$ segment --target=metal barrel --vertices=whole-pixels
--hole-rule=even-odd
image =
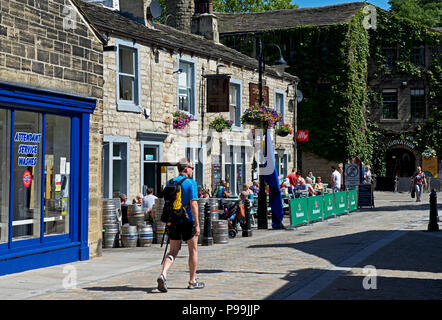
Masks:
[[[163,210],[164,204],[164,199],[155,199],[155,200],[154,204],[152,208],[153,222],[154,222],[153,226],[154,236],[153,243],[157,243],[160,244],[162,240],[165,230],[166,224],[161,221],[161,215]],[[165,236],[164,241],[164,243],[167,243],[167,236]]]
[[[151,224],[149,223],[145,223],[138,225],[138,245],[141,247],[147,247],[151,245],[153,241],[153,228]]]
[[[202,243],[204,227],[204,216],[207,205],[208,202],[210,198],[200,198],[198,202],[198,213],[200,229],[200,234],[198,237],[198,244],[200,244]]]
[[[138,237],[137,230],[137,226],[133,226],[129,224],[125,224],[122,228],[121,237],[123,247],[136,247],[137,245]]]
[[[113,223],[111,224],[104,224],[103,227],[104,231],[103,236],[103,247],[106,248],[110,248],[117,247],[117,245],[119,238],[119,224],[117,223]]]
[[[116,208],[112,199],[104,199],[103,202],[103,224],[111,224],[116,222],[117,221]]]
[[[212,221],[212,234],[214,243],[217,244],[217,243],[224,244],[228,243],[228,224],[227,220],[216,220]]]
[[[145,219],[143,208],[141,204],[133,204],[128,206],[128,220],[130,225],[135,226],[144,222],[144,217]]]

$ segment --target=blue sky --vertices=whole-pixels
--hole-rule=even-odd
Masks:
[[[348,0],[292,0],[292,3],[294,3],[298,4],[300,8],[314,7],[332,5],[345,3],[352,2],[358,2],[359,0],[350,1]],[[368,3],[372,4],[381,8],[385,10],[389,10],[390,6],[388,3],[388,0],[367,0]]]

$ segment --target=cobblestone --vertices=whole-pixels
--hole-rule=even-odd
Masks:
[[[360,209],[353,213],[311,225],[300,227],[293,231],[281,230],[253,230],[253,237],[242,238],[241,233],[227,244],[218,244],[208,247],[199,247],[199,261],[197,277],[207,284],[204,290],[187,290],[188,272],[187,262],[188,258],[187,249],[185,244],[168,275],[169,293],[160,293],[156,288],[156,280],[161,270],[160,264],[164,249],[157,245],[146,248],[129,248],[103,249],[103,256],[91,260],[69,264],[77,269],[77,287],[72,289],[64,289],[60,283],[65,275],[61,273],[65,266],[57,266],[0,277],[0,287],[15,289],[10,296],[1,291],[0,298],[5,299],[61,300],[68,299],[169,300],[179,299],[188,300],[335,299],[440,299],[442,291],[442,268],[440,256],[442,247],[442,237],[437,233],[427,233],[429,210],[427,195],[422,203],[415,203],[408,194],[375,192],[375,209]],[[364,268],[367,264],[379,268],[377,290],[365,290],[363,286]],[[48,281],[46,287],[34,278],[57,275],[57,281]],[[17,280],[26,281],[27,291],[21,290]]]

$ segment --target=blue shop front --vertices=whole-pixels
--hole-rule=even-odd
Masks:
[[[96,100],[88,98],[37,89],[0,82],[0,275],[7,274],[54,265],[89,259],[88,232],[89,122],[96,105]]]

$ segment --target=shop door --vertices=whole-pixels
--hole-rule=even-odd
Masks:
[[[12,172],[12,207],[11,236],[13,241],[42,238],[45,236],[69,234],[70,218],[70,197],[71,131],[71,118],[62,116],[17,110],[10,113],[13,125]]]

